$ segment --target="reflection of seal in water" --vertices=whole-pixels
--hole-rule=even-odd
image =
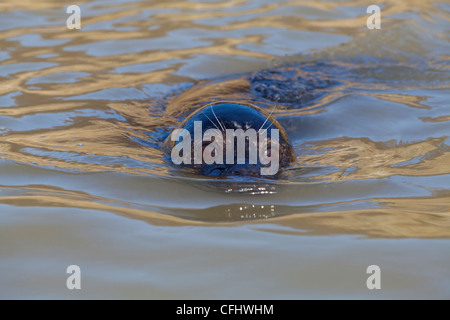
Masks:
[[[241,128],[244,132],[249,129],[253,129],[258,133],[262,132],[267,135],[268,154],[270,157],[271,135],[271,129],[278,129],[279,137],[279,167],[283,167],[292,163],[295,159],[293,148],[285,131],[276,119],[262,109],[252,104],[237,102],[216,102],[200,108],[190,115],[181,125],[179,129],[185,129],[194,138],[194,122],[201,121],[202,125],[202,136],[209,129],[218,129],[224,137],[227,129],[237,130]],[[228,151],[224,146],[223,151],[223,163],[218,163],[206,164],[204,160],[199,164],[194,164],[194,160],[189,164],[182,164],[206,175],[245,175],[260,176],[261,168],[269,165],[262,164],[259,158],[254,165],[249,161],[250,155],[248,140],[245,146],[245,160],[243,164],[236,161],[238,148],[234,148],[233,164],[226,160]],[[170,135],[164,143],[163,149],[169,156],[177,141],[172,141]],[[210,142],[202,144],[203,151]],[[193,141],[191,150],[195,150]],[[191,160],[193,160],[193,151],[191,154]],[[225,138],[223,140],[225,145]]]

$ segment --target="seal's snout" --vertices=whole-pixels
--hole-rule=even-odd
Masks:
[[[180,165],[192,168],[201,174],[209,176],[237,175],[252,176],[262,175],[267,176],[278,174],[279,169],[292,163],[296,158],[291,144],[286,133],[277,120],[259,107],[246,103],[222,102],[207,105],[195,111],[165,140],[163,148],[174,164]]]

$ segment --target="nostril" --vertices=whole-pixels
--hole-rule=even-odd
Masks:
[[[219,176],[228,174],[228,170],[227,166],[223,165],[207,165],[202,168],[202,170],[203,174],[209,176]]]
[[[258,165],[240,164],[235,164],[237,165],[230,166],[228,167],[227,172],[228,175],[247,176],[260,176],[260,168]]]

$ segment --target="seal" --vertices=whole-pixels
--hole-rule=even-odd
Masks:
[[[245,136],[245,153],[239,154],[239,147],[230,148],[228,141],[234,144],[236,136],[232,136],[230,141],[230,133],[247,133],[253,130],[258,136],[259,149],[264,141],[264,156],[273,158],[273,152],[277,152],[277,168],[283,168],[295,162],[295,154],[289,138],[284,129],[274,117],[258,106],[246,102],[226,101],[221,101],[208,104],[191,113],[165,140],[163,144],[163,150],[169,157],[173,156],[173,151],[179,141],[178,137],[174,137],[174,132],[184,132],[186,137],[195,137],[201,129],[201,154],[209,150],[216,159],[223,160],[213,162],[202,159],[195,161],[195,141],[189,141],[189,150],[183,150],[185,162],[179,164],[189,168],[196,172],[206,176],[238,175],[251,176],[262,176],[263,169],[271,165],[260,158],[252,162],[252,147],[250,134]],[[212,129],[216,136],[219,134],[228,139],[204,138]],[[212,143],[215,142],[215,147],[211,147]],[[262,153],[257,153],[262,157]],[[222,150],[218,150],[223,146]]]
[[[279,168],[287,167],[296,161],[296,157],[292,145],[285,130],[271,114],[265,111],[277,106],[285,110],[302,108],[316,104],[330,92],[343,85],[339,78],[342,73],[340,66],[324,62],[306,62],[266,69],[248,74],[239,74],[213,79],[200,80],[196,84],[180,93],[178,92],[167,98],[165,105],[165,114],[178,119],[187,117],[176,130],[184,129],[192,137],[195,133],[195,122],[201,122],[202,126],[201,131],[202,135],[215,128],[224,136],[229,129],[255,130],[259,133],[267,132],[267,139],[273,141],[271,135],[271,129],[277,129],[279,133]],[[235,175],[260,176],[265,164],[260,161],[250,163],[250,147],[245,147],[246,163],[208,163],[204,161],[195,161],[196,151],[211,151],[208,147],[210,141],[203,145],[191,143],[184,162],[180,164],[206,176]],[[163,143],[163,150],[170,158],[178,140],[169,135]],[[230,151],[225,148],[225,152],[215,156],[225,158],[230,155]],[[247,101],[255,102],[266,108],[261,108]],[[232,157],[239,158],[234,149]],[[267,155],[271,154],[273,150],[269,147]]]

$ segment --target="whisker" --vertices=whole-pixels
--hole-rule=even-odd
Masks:
[[[261,131],[261,130],[265,124],[268,120],[268,119],[272,114],[274,111],[276,107],[276,104],[274,104],[274,106],[269,114],[269,115],[259,129],[258,132]],[[264,130],[266,130],[271,127],[269,125],[269,127]]]
[[[260,135],[264,133],[266,131],[272,126],[274,125],[271,123],[270,124],[270,125],[261,132],[259,130],[258,132]]]
[[[225,127],[223,126],[218,118],[215,113],[213,107],[213,105],[211,105],[211,109],[213,113],[213,114],[218,122],[219,125],[222,129],[222,131],[225,131]]]
[[[213,121],[202,111],[202,114],[205,115],[206,118],[220,131],[221,131]]]

